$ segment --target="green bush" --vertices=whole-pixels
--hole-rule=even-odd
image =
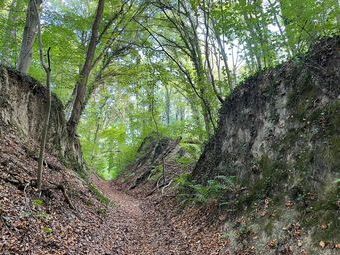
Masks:
[[[235,176],[216,176],[213,180],[209,180],[206,185],[195,183],[192,179],[190,174],[184,174],[177,178],[176,182],[179,186],[180,194],[180,198],[182,199],[182,203],[187,203],[204,204],[212,200],[217,200],[221,203],[226,194],[235,190]]]

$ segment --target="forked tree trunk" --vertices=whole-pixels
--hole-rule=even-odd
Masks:
[[[105,0],[99,0],[95,18],[92,28],[91,38],[89,43],[86,57],[85,62],[80,73],[78,80],[76,84],[76,96],[74,101],[72,110],[71,115],[68,121],[68,130],[70,135],[74,136],[81,117],[81,115],[85,107],[85,103],[87,87],[88,80],[93,64],[97,42],[98,42],[100,22],[102,21],[105,2]]]
[[[33,53],[33,47],[37,32],[38,25],[39,19],[39,13],[38,14],[35,10],[36,6],[39,12],[42,1],[43,0],[30,0],[27,8],[26,17],[26,21],[24,29],[23,36],[18,64],[17,68],[21,72],[26,74],[28,71],[32,61]]]

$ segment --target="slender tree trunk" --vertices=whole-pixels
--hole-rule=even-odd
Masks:
[[[76,84],[76,96],[74,101],[72,110],[70,118],[68,121],[68,130],[70,135],[74,136],[81,117],[81,115],[85,107],[86,92],[87,88],[87,84],[90,73],[92,69],[94,57],[99,35],[99,29],[101,21],[102,21],[105,2],[105,0],[99,0],[95,18],[92,28],[92,33],[88,48],[85,62],[83,67],[80,73],[80,76]]]
[[[212,135],[211,121],[210,118],[209,114],[210,114],[205,104],[203,102],[201,105],[202,108],[202,112],[204,120],[205,128],[206,132],[208,135],[208,136]]]
[[[212,86],[215,95],[221,104],[222,103],[225,102],[224,101],[222,97],[218,92],[215,81],[213,70],[210,60],[209,43],[209,29],[210,31],[209,24],[209,10],[210,6],[203,0],[203,4],[205,9],[203,9],[204,18],[205,32],[205,56],[208,69],[210,78],[210,82]]]
[[[40,150],[39,154],[38,165],[37,186],[37,187],[40,192],[42,185],[42,178],[43,166],[44,154],[47,141],[48,128],[49,124],[51,108],[51,91],[50,87],[51,79],[51,75],[50,60],[48,60],[48,67],[49,68],[45,69],[46,75],[46,83],[48,91],[48,96],[47,111],[46,116],[44,121],[44,125],[41,136]],[[48,53],[48,59],[50,59],[49,54],[50,49],[49,49],[47,55]]]
[[[170,97],[170,93],[169,89],[167,85],[165,85],[165,92],[166,90],[165,98],[165,102],[166,118],[166,123],[169,127],[170,123],[170,103],[171,105]]]
[[[274,19],[274,20],[278,28],[283,41],[287,49],[288,56],[291,57],[293,54],[293,50],[290,46],[288,42],[288,38],[285,32],[285,29],[283,28],[278,16],[279,16],[275,7],[275,5],[271,0],[267,0],[270,6],[273,10],[274,14],[273,13]],[[339,0],[335,0],[337,1]]]
[[[22,42],[18,65],[17,67],[19,71],[26,74],[28,71],[32,61],[33,53],[33,47],[35,39],[37,32],[37,27],[38,27],[40,7],[42,3],[42,0],[30,0],[28,6],[26,14],[26,21],[24,29]],[[38,11],[36,13],[35,9],[37,7]]]
[[[45,118],[41,135],[41,140],[39,156],[38,162],[37,181],[37,187],[39,191],[41,191],[42,185],[42,178],[43,166],[44,154],[47,141],[48,129],[50,117],[51,109],[51,68],[50,53],[51,47],[47,51],[47,65],[45,62],[43,52],[43,45],[41,33],[40,18],[39,11],[37,3],[33,0],[33,12],[34,10],[38,21],[37,25],[39,44],[39,49],[40,61],[43,68],[46,74],[46,85],[48,93],[47,104],[47,110]]]
[[[216,24],[213,24],[214,28],[214,35],[216,39],[218,45],[219,51],[222,57],[227,77],[227,79],[228,83],[232,90],[234,87],[233,83],[234,84],[233,80],[231,76],[230,68],[229,67],[227,54],[224,48],[224,46],[216,28],[215,27]]]
[[[202,102],[201,107],[202,105],[203,114],[206,130],[209,136],[213,134],[212,130],[215,130],[215,125],[212,113],[212,109],[210,101],[207,98],[207,90],[206,83],[208,82],[207,77],[207,73],[203,66],[203,63],[201,50],[197,33],[194,33],[195,35],[191,43],[193,44],[195,54],[191,57],[197,77],[197,84],[199,89],[200,98]],[[193,26],[192,29],[196,29]]]
[[[196,103],[195,104],[194,99],[189,96],[188,97],[187,99],[190,105],[192,117],[194,121],[194,123],[197,129],[199,129],[201,127],[201,123],[199,110]],[[199,135],[199,139],[202,141],[203,139],[203,137],[200,131]]]

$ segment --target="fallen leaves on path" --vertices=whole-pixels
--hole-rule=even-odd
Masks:
[[[37,163],[36,150],[37,144],[32,141],[24,142],[12,133],[1,134],[0,148],[0,254],[94,254],[145,255],[228,254],[222,250],[226,241],[219,232],[217,228],[206,227],[196,216],[202,216],[198,210],[184,213],[179,212],[174,199],[169,197],[151,196],[145,199],[137,198],[114,189],[111,184],[98,179],[92,180],[113,202],[113,207],[102,204],[86,183],[71,170],[64,167],[57,158],[52,155],[46,154],[47,165],[44,170],[44,189],[40,197],[33,185],[36,175]],[[69,197],[77,210],[72,209],[65,199],[62,191],[56,188],[56,184],[63,184],[66,188]]]

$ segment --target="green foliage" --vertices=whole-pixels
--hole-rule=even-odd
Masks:
[[[104,33],[105,25],[101,27],[102,34],[96,50],[95,62],[88,83],[88,103],[78,130],[86,162],[106,179],[116,178],[135,158],[140,144],[144,137],[153,132],[174,138],[182,137],[182,141],[199,140],[199,144],[181,144],[189,154],[177,160],[185,166],[194,163],[198,158],[202,145],[213,132],[212,125],[217,126],[218,112],[221,98],[226,99],[238,82],[248,75],[277,64],[305,51],[318,37],[338,34],[338,3],[334,0],[315,1],[311,0],[302,1],[292,0],[249,1],[243,0],[213,2],[197,0],[183,1],[162,1],[163,10],[156,4],[151,4],[147,1],[127,1],[113,0],[106,3],[104,11],[103,24],[107,24],[114,17],[114,21]],[[46,0],[42,12],[42,35],[45,47],[52,47],[52,89],[61,99],[64,104],[71,102],[65,110],[68,118],[73,98],[72,92],[78,79],[81,67],[84,63],[97,1],[88,1],[72,0],[68,1]],[[0,61],[5,64],[15,66],[18,58],[25,22],[27,1],[2,0],[0,5]],[[30,75],[43,82],[45,75],[40,65],[37,42],[35,45]],[[297,109],[301,114],[311,105],[311,99],[309,104],[302,102],[296,104]],[[212,70],[209,70],[207,60],[211,61]],[[206,25],[202,21],[206,17]],[[208,49],[204,51],[207,42]]]
[[[229,176],[230,177],[224,176],[216,176],[214,180],[209,180],[206,185],[195,183],[191,178],[190,174],[184,174],[176,179],[176,182],[179,186],[180,193],[180,197],[182,201],[182,203],[186,203],[205,204],[212,200],[218,200],[221,204],[224,200],[226,195],[231,192],[235,192],[236,182],[235,177]]]
[[[188,166],[192,165],[196,162],[195,158],[193,158],[188,156],[184,156],[179,158],[175,161],[178,163],[184,166]]]
[[[53,233],[53,229],[49,227],[45,227],[43,228],[43,232],[45,232],[47,234],[52,234]]]
[[[33,202],[34,205],[37,206],[44,206],[45,205],[45,201],[41,199],[34,199]]]

